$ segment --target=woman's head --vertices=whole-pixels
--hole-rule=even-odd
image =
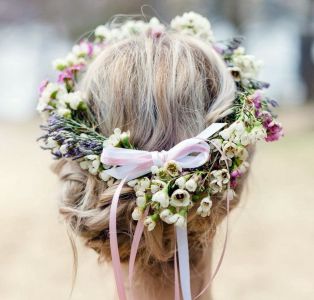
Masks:
[[[238,38],[222,42],[214,42],[209,21],[201,16],[191,12],[175,18],[167,28],[154,17],[149,22],[129,21],[117,26],[100,26],[88,37],[75,46],[66,58],[55,61],[55,67],[59,72],[57,83],[44,81],[40,88],[40,96],[37,108],[47,122],[41,127],[46,133],[40,138],[44,141],[43,148],[48,149],[60,161],[53,166],[62,183],[62,191],[60,199],[60,211],[70,228],[98,253],[100,260],[111,260],[112,232],[117,228],[117,239],[121,262],[129,261],[131,244],[137,222],[143,217],[146,227],[139,244],[136,263],[137,277],[141,271],[154,277],[155,286],[171,284],[176,240],[174,227],[187,225],[191,267],[201,290],[203,284],[198,273],[208,259],[209,246],[219,223],[238,202],[255,144],[258,140],[275,141],[282,137],[282,128],[271,112],[271,107],[277,104],[260,91],[269,85],[256,79],[260,64],[252,55],[247,55]],[[201,140],[211,130],[219,126],[219,130]],[[140,159],[131,161],[129,153]],[[118,206],[116,211],[117,196],[120,192]]]
[[[81,90],[87,94],[90,107],[102,134],[107,136],[117,127],[131,132],[130,141],[136,148],[147,150],[166,150],[185,139],[195,136],[210,124],[228,115],[235,96],[235,84],[224,62],[211,46],[197,39],[177,33],[165,33],[157,38],[143,35],[118,42],[106,47],[89,67],[80,84]],[[107,184],[80,168],[77,163],[63,160],[56,165],[55,170],[59,175],[63,184],[63,192],[61,197],[60,210],[69,224],[77,234],[83,237],[87,245],[97,251],[101,259],[110,260],[110,251],[108,233],[110,204],[117,184]],[[153,232],[145,232],[139,248],[138,263],[152,270],[167,269],[173,258],[174,244],[173,226],[159,223]],[[207,218],[197,218],[194,209],[189,216],[189,238],[192,258],[201,256],[202,250],[211,240],[218,224],[226,213],[225,201],[218,201],[213,206],[211,215]],[[135,206],[135,194],[132,188],[125,186],[121,193],[117,216],[119,249],[122,261],[127,261],[129,257],[131,238],[136,224],[130,217]]]

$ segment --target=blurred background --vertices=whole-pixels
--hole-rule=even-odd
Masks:
[[[107,21],[115,14],[143,14],[158,17],[167,23],[176,15],[192,10],[209,17],[216,36],[222,39],[244,34],[246,49],[266,63],[259,79],[271,82],[270,95],[278,100],[281,106],[278,112],[285,129],[285,137],[277,143],[260,145],[257,150],[248,187],[241,204],[232,215],[229,243],[223,265],[213,285],[214,300],[242,299],[247,300],[314,299],[314,174],[314,0],[170,0],[166,1],[114,0],[0,0],[0,33],[2,37],[0,45],[0,185],[1,229],[0,252],[0,299],[9,300],[68,299],[71,286],[72,253],[65,230],[57,212],[57,180],[48,168],[51,163],[50,155],[40,150],[35,140],[40,135],[38,118],[35,111],[38,85],[43,78],[54,78],[50,62],[57,57],[63,57],[82,34]],[[79,244],[79,272],[72,299],[114,299],[114,286],[110,266],[97,264],[97,255]],[[225,231],[222,225],[215,240],[215,261],[219,258]]]

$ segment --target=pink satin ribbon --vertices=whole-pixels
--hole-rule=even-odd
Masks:
[[[209,145],[205,142],[195,138],[191,138],[183,141],[172,148],[168,151],[157,152],[157,151],[152,152],[133,149],[128,149],[113,147],[107,147],[103,149],[100,161],[106,165],[117,166],[105,171],[105,173],[117,179],[124,179],[127,175],[129,180],[140,177],[151,172],[151,166],[162,166],[166,161],[173,160],[177,161],[181,166],[183,168],[196,168],[202,165],[207,161],[208,161],[210,149]],[[189,155],[193,153],[197,153],[196,156]]]
[[[209,145],[203,140],[206,139],[226,125],[225,123],[214,123],[200,133],[197,137],[185,140],[176,145],[168,151],[156,152],[158,151],[151,152],[132,149],[127,149],[112,147],[108,147],[104,148],[101,156],[102,163],[113,166],[118,166],[105,171],[115,179],[122,179],[114,194],[110,210],[109,232],[110,238],[110,244],[114,273],[118,295],[120,300],[127,300],[126,295],[119,252],[117,235],[116,220],[117,210],[120,193],[125,182],[149,173],[152,166],[161,166],[167,161],[174,160],[180,163],[183,168],[196,168],[208,161],[210,149]],[[183,294],[184,300],[191,299],[190,285],[189,274],[189,261],[188,252],[187,229],[176,236],[179,237],[178,246],[181,286]],[[143,219],[137,223],[132,243],[129,264],[129,278],[131,293],[132,298],[132,285],[135,261],[139,244],[144,228]],[[180,292],[177,262],[177,255],[175,250],[175,259],[174,263],[175,273],[175,300],[180,300]],[[143,216],[143,218],[147,217],[148,207]],[[189,155],[193,153],[198,155]],[[202,292],[198,297],[208,288]]]
[[[109,231],[110,246],[112,259],[113,268],[116,284],[118,295],[120,300],[127,300],[126,296],[123,277],[118,245],[117,232],[116,224],[117,208],[120,194],[123,186],[127,178],[124,178],[120,183],[117,188],[114,194],[112,201],[110,210]]]

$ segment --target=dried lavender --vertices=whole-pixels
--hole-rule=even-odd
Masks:
[[[48,119],[46,125],[42,125],[41,128],[47,133],[38,139],[40,139],[44,141],[43,149],[50,149],[55,158],[66,157],[70,157],[73,159],[77,159],[89,155],[102,153],[103,143],[106,139],[105,137],[96,132],[94,128],[90,128],[83,123],[80,123],[72,119],[63,117],[53,113]]]

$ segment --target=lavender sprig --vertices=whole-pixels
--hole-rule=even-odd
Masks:
[[[72,119],[63,117],[53,113],[47,120],[47,124],[40,127],[48,133],[39,138],[44,141],[43,149],[50,149],[55,158],[68,157],[66,158],[78,159],[87,155],[96,154],[100,154],[103,148],[103,142],[107,139],[95,131],[95,129],[89,127],[82,123],[79,123]]]

